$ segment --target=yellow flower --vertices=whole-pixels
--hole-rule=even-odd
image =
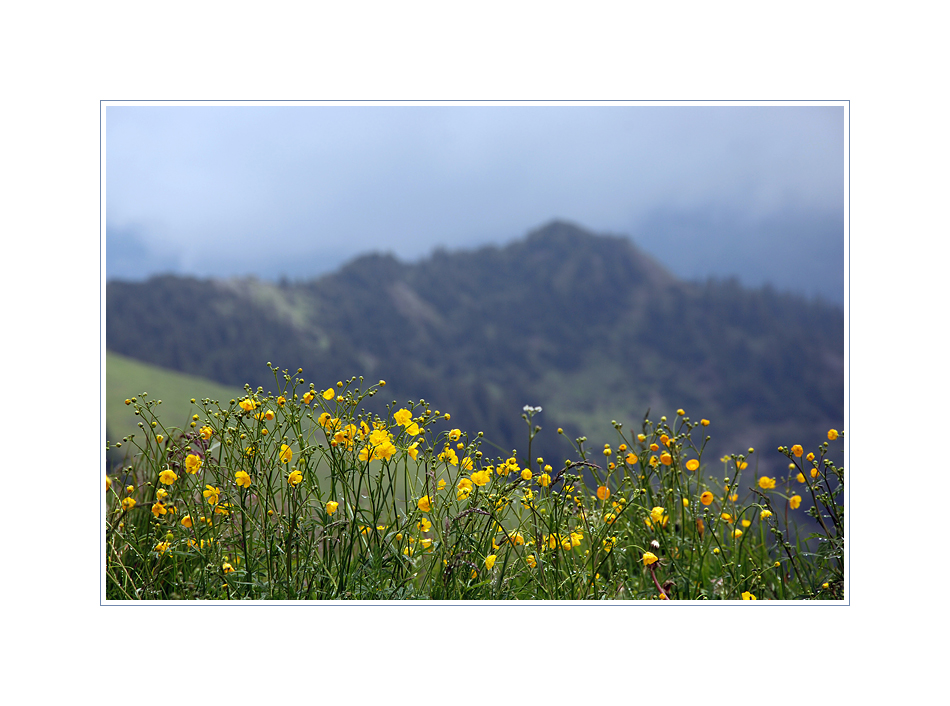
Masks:
[[[173,471],[169,469],[164,469],[159,475],[159,479],[162,484],[167,485],[172,485],[176,481],[178,477]]]
[[[295,469],[288,475],[288,483],[292,486],[296,486],[303,481],[303,476],[299,470]]]
[[[459,480],[457,488],[457,499],[461,501],[468,497],[473,489],[473,482],[465,477]]]
[[[690,471],[694,471],[698,469],[700,464],[697,459],[690,459],[686,464],[686,468]]]
[[[537,564],[534,554],[530,554],[526,557],[526,561],[530,568],[536,568]]]
[[[626,455],[625,460],[628,464],[634,464],[638,461],[638,457],[632,452],[631,452]]]
[[[419,510],[423,512],[427,512],[431,511],[432,506],[428,495],[421,497],[417,504]]]
[[[645,552],[642,559],[644,566],[648,566],[658,561],[658,558],[651,552]]]
[[[189,528],[193,527],[193,522],[190,515],[187,515],[182,518],[181,523],[184,527]]]
[[[112,481],[110,477],[106,475],[106,490],[107,492],[111,489]]]
[[[706,419],[702,419],[701,422],[700,422],[702,426],[709,426],[710,422],[710,421]]]
[[[209,505],[215,505],[219,502],[220,488],[215,487],[210,485],[206,485],[206,488],[203,492],[203,496],[208,499]]]
[[[427,518],[422,518],[417,524],[417,528],[423,533],[428,532],[431,528],[431,523]]]
[[[817,468],[813,468],[810,470],[810,474],[813,479],[818,477],[819,473],[818,469]]]
[[[331,515],[335,513],[339,507],[339,503],[331,500],[326,503],[326,510],[327,514]]]
[[[801,445],[793,445],[791,448],[791,453],[797,457],[801,457],[803,454],[803,449]]]
[[[164,439],[163,435],[157,433],[156,438],[157,443],[161,444],[162,443]]]
[[[681,416],[685,415],[685,411],[682,409],[678,409],[677,411],[677,415]]]
[[[537,481],[538,485],[542,487],[547,487],[550,485],[551,479],[550,475],[548,473],[544,473],[539,476]]]
[[[396,412],[393,416],[394,421],[401,426],[406,427],[411,423],[412,419],[412,414],[409,410],[402,408]]]
[[[151,511],[156,518],[167,513],[167,510],[161,502],[157,502],[152,505]]]
[[[811,462],[812,461],[814,461],[815,456],[813,452],[812,454],[811,451],[806,457],[807,460]]]
[[[286,398],[283,396],[278,396],[276,400],[277,405],[281,407],[283,407],[284,406],[286,402]]]
[[[452,441],[457,441],[461,435],[461,431],[458,429],[453,429],[448,433],[448,438]]]
[[[797,481],[801,483],[805,483],[806,480],[804,475],[801,472],[797,474],[796,479]]]
[[[682,501],[682,503],[684,508],[689,506],[689,501],[687,498],[683,498]]]
[[[308,391],[307,393],[302,396],[302,401],[305,405],[309,405],[311,403],[315,396],[312,391]]]
[[[657,506],[653,508],[650,514],[651,520],[655,523],[664,523],[665,515],[665,508]]]
[[[439,454],[438,459],[441,461],[445,461],[453,465],[458,465],[458,459],[456,454],[454,450],[450,448],[446,447],[443,453]]]
[[[206,425],[207,426],[203,426],[199,429],[199,433],[204,440],[209,440],[213,434],[212,428]]]
[[[230,512],[226,509],[231,506],[227,503],[221,503],[215,507],[215,513],[221,515],[228,516]]]
[[[170,546],[168,541],[164,541],[156,545],[155,550],[164,553],[168,550],[169,546]]]
[[[793,495],[789,500],[789,506],[793,509],[797,509],[800,505],[803,499],[798,495]]]
[[[751,521],[750,520],[742,519],[741,523],[743,527],[747,528],[751,525]]]
[[[473,462],[471,458],[466,456],[461,461],[459,466],[461,471],[470,471],[473,467]]]
[[[710,505],[713,502],[714,498],[713,494],[710,491],[706,491],[701,494],[700,499],[701,503],[706,506]]]
[[[748,463],[744,461],[737,462],[737,466],[739,470],[743,470],[748,467]]]
[[[123,510],[127,511],[133,508],[136,504],[136,499],[129,497],[127,497],[122,500],[121,505]]]
[[[483,469],[479,471],[472,474],[471,479],[474,484],[478,486],[484,486],[489,482],[491,477],[489,471]]]
[[[746,591],[741,594],[742,601],[743,600],[757,600],[755,596],[750,592]]]
[[[827,436],[828,440],[833,441],[837,439],[839,435],[838,431],[834,429],[830,429],[827,434]]]
[[[772,512],[767,509],[765,509],[761,511],[760,516],[761,519],[767,519],[772,516]]]
[[[732,516],[728,513],[723,512],[721,515],[721,519],[731,524],[733,520]]]
[[[530,481],[532,477],[532,472],[528,469],[524,469],[521,473],[521,478],[525,481]]]
[[[485,559],[485,565],[488,570],[492,569],[497,558],[493,553],[492,555],[488,555]]]
[[[226,562],[224,562],[222,566],[223,572],[226,574],[233,572],[234,572],[234,569],[230,563]]]
[[[332,400],[335,395],[335,390],[331,387],[326,390],[322,393],[322,397],[326,400]]]
[[[605,501],[609,498],[611,493],[610,489],[606,486],[600,486],[597,490],[597,496],[601,501]]]
[[[766,490],[770,489],[774,489],[776,485],[775,479],[765,476],[759,477],[758,483],[759,487]]]
[[[655,443],[651,443],[649,449],[654,452],[659,451],[659,445]]]
[[[196,474],[201,467],[203,462],[200,456],[193,454],[187,454],[185,461],[186,471],[191,474]]]
[[[258,402],[248,398],[246,398],[240,401],[239,405],[245,412],[249,412],[254,410],[258,406]]]
[[[603,547],[606,552],[609,553],[617,543],[617,537],[609,537],[603,540]]]
[[[292,459],[293,455],[292,449],[286,444],[282,444],[280,450],[279,458],[281,462],[285,463],[289,463]]]
[[[251,484],[251,479],[248,473],[242,470],[238,470],[235,474],[235,478],[236,482],[239,487],[249,488]]]
[[[406,428],[406,432],[411,436],[415,436],[421,433],[421,429],[415,422],[411,422]]]
[[[419,452],[418,448],[419,442],[415,442],[407,448],[407,452],[410,457],[414,460],[416,460]]]
[[[739,538],[741,537],[743,533],[741,529],[736,528],[734,531],[734,538],[738,539]]]
[[[158,488],[156,491],[156,496],[158,500],[164,502],[164,499],[168,496],[168,492],[162,488]]]

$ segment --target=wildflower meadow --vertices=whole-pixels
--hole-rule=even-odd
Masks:
[[[106,446],[123,461],[105,477],[105,588],[107,600],[674,600],[840,600],[844,598],[844,467],[839,462],[843,432],[831,428],[818,444],[800,440],[776,450],[748,449],[716,459],[704,454],[712,423],[679,409],[657,419],[644,418],[633,428],[613,421],[615,442],[590,449],[584,436],[571,440],[572,458],[544,458],[531,454],[540,408],[524,406],[524,448],[509,454],[491,454],[482,433],[454,428],[450,412],[433,409],[426,400],[386,405],[384,414],[367,410],[367,401],[381,393],[386,381],[367,385],[361,376],[317,387],[295,372],[270,366],[277,392],[245,387],[245,396],[227,401],[191,399],[195,412],[186,428],[165,427],[160,415],[161,401],[142,393],[125,401],[140,431]],[[755,476],[755,459],[762,453],[780,454],[788,460],[785,477]]]

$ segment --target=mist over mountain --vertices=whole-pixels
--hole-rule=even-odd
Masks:
[[[773,450],[780,444],[817,443],[829,427],[842,428],[844,408],[843,311],[835,305],[765,288],[746,289],[735,280],[684,282],[625,238],[592,234],[570,223],[555,221],[508,245],[453,252],[439,251],[415,263],[404,263],[389,255],[371,254],[353,260],[332,274],[301,282],[270,283],[251,278],[221,280],[162,275],[143,282],[109,281],[106,294],[106,348],[136,359],[227,384],[277,387],[265,364],[297,369],[320,387],[361,374],[369,381],[387,380],[385,401],[428,400],[435,408],[452,413],[452,424],[472,433],[480,431],[501,450],[526,450],[527,429],[520,415],[524,405],[543,406],[535,449],[547,458],[562,459],[574,454],[555,428],[562,426],[570,439],[584,433],[593,452],[605,442],[618,443],[609,421],[616,419],[635,432],[648,407],[653,420],[683,407],[693,419],[709,418],[711,441],[703,460],[713,466],[720,455],[756,447],[754,474],[779,474],[788,463]]]

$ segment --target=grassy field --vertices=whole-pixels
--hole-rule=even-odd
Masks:
[[[190,403],[191,398],[200,399],[207,397],[219,400],[224,404],[244,394],[243,390],[228,387],[203,378],[184,374],[143,363],[115,353],[106,351],[106,417],[108,433],[116,438],[109,439],[114,442],[124,436],[137,431],[137,419],[124,401],[145,391],[150,399],[161,399],[162,418],[166,424],[187,428],[189,417],[197,411]]]

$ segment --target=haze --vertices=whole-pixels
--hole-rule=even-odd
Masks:
[[[595,232],[626,235],[681,278],[736,277],[751,287],[765,284],[842,304],[844,281],[844,132],[842,107],[753,107],[539,106],[108,106],[106,112],[107,278],[140,279],[161,272],[220,277],[251,274],[264,279],[315,277],[369,251],[391,252],[404,261],[419,259],[439,247],[457,249],[509,242],[558,217]]]

